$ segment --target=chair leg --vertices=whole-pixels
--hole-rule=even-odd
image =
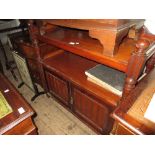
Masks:
[[[15,80],[18,81],[18,79],[15,74],[13,69],[10,69],[12,75]]]
[[[3,67],[0,60],[0,71],[3,75],[4,73]]]

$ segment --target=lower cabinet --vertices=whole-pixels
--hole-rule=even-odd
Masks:
[[[84,90],[81,88],[76,87],[71,81],[68,81],[64,79],[60,76],[55,73],[47,71],[45,71],[46,78],[48,87],[50,93],[60,100],[61,102],[62,103],[68,106],[73,113],[79,118],[85,122],[99,133],[104,134],[109,134],[112,128],[113,122],[113,120],[110,116],[110,111],[109,107],[108,107],[96,99],[86,91],[82,91]]]
[[[101,133],[106,134],[108,134],[110,131],[112,127],[112,122],[113,122],[109,115],[109,109],[105,106],[96,100],[91,96],[86,93],[87,92],[82,92],[82,91],[76,88],[73,88],[73,109],[75,113],[83,119],[89,124],[93,127],[98,131]]]
[[[46,78],[48,87],[50,93],[52,94],[60,100],[66,105],[69,106],[69,89],[68,84],[69,86],[68,82],[59,77],[55,75],[50,72],[45,71]]]

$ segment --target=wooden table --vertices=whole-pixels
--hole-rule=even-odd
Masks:
[[[2,94],[8,103],[11,107],[12,108],[12,112],[5,116],[0,119],[0,134],[9,135],[24,135],[37,134],[37,130],[36,127],[33,122],[32,117],[34,114],[34,112],[30,106],[25,100],[19,93],[15,88],[8,80],[5,76],[0,73],[0,90]]]
[[[145,118],[144,115],[150,102],[152,97],[155,92],[155,69],[151,71],[148,76],[146,76],[144,80],[142,80],[139,84],[122,103],[114,112],[112,116],[116,121],[115,122],[115,126],[112,132],[113,134],[124,135],[136,134],[140,135],[147,134],[155,134],[155,123],[154,123],[148,119]]]

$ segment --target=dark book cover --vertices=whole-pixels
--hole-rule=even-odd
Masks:
[[[88,78],[87,79],[107,89],[117,94],[118,95],[122,95],[123,88],[126,75],[122,72],[112,68],[108,67],[104,65],[99,64],[92,68],[86,71],[85,70],[85,74],[86,74]]]

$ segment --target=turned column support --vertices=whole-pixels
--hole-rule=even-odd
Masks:
[[[37,27],[35,26],[34,25],[34,20],[29,20],[28,23],[28,28],[31,41],[33,46],[34,46],[37,56],[39,59],[40,61],[40,51],[39,44],[37,38],[37,36],[36,36],[38,33],[39,32]]]
[[[139,77],[143,71],[147,58],[146,54],[146,50],[149,46],[150,45],[149,41],[142,39],[141,39],[137,41],[136,45],[136,49],[132,54],[128,64],[127,71],[127,76],[124,87],[123,94],[122,98],[126,97],[132,89],[134,89],[135,86]]]
[[[36,33],[35,35],[36,28],[34,26],[34,20],[30,19],[32,20],[28,20],[28,27],[30,38],[32,43],[33,45],[33,43],[36,38]]]
[[[39,34],[39,30],[35,25],[34,27],[34,22],[33,20],[29,20],[28,25],[29,32],[32,43],[33,46],[37,55],[38,66],[39,68],[41,80],[43,87],[43,88],[47,94],[48,90],[46,83],[44,72],[42,64],[42,58],[41,60],[40,50],[39,43],[37,37],[38,32]]]

